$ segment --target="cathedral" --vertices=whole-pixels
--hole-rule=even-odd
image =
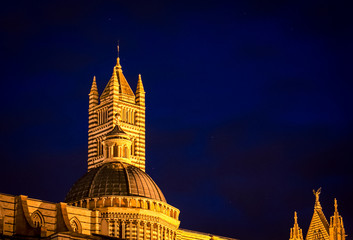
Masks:
[[[345,240],[346,236],[342,218],[339,214],[337,200],[334,200],[334,213],[332,217],[331,215],[330,221],[330,225],[328,222],[324,214],[319,200],[319,196],[321,192],[321,188],[316,191],[314,189],[313,191],[315,198],[314,212],[305,240]],[[294,226],[290,230],[290,236],[289,240],[304,240],[302,230],[298,224],[297,214],[295,211],[294,216]]]
[[[123,73],[119,57],[118,58],[111,77],[102,93],[99,95],[96,79],[94,76],[89,96],[88,123],[88,146],[87,173],[76,181],[66,195],[65,202],[54,203],[32,198],[22,195],[16,196],[0,193],[0,239],[41,239],[64,240],[99,239],[188,240],[234,239],[215,235],[178,228],[180,224],[179,218],[180,210],[172,205],[168,204],[160,188],[145,171],[145,93],[141,76],[139,74],[136,91],[133,92]],[[315,199],[314,213],[305,240],[345,240],[345,232],[342,218],[338,212],[338,206],[335,198],[334,205],[334,213],[328,224],[319,201],[320,190],[314,191]],[[294,225],[290,232],[290,240],[304,240],[302,231],[298,224],[296,211],[294,217]]]
[[[89,96],[88,123],[88,148],[87,173],[75,182],[67,194],[64,202],[54,203],[32,198],[22,195],[16,196],[0,193],[0,239],[51,239],[55,240],[74,239],[119,239],[168,240],[186,240],[233,239],[207,233],[203,233],[179,228],[180,223],[179,219],[180,209],[168,204],[160,188],[145,171],[145,93],[141,77],[139,74],[136,91],[133,92],[123,73],[118,56],[111,78],[102,92],[99,96],[96,79],[94,76]]]

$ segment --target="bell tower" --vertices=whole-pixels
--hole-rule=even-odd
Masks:
[[[120,119],[119,126],[129,137],[131,142],[130,152],[131,164],[145,171],[145,94],[141,76],[139,75],[137,84],[136,95],[135,95],[125,77],[120,64],[119,51],[118,45],[118,55],[116,65],[114,66],[112,76],[100,96],[99,95],[96,80],[94,76],[89,98],[89,106],[88,146],[88,170],[99,166],[103,163],[104,157],[104,142],[108,133],[112,131],[115,125],[114,119],[118,117]]]

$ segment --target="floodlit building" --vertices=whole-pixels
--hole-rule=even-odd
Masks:
[[[321,188],[316,191],[314,190],[315,199],[314,212],[307,234],[305,240],[345,240],[346,236],[342,218],[339,214],[337,200],[334,200],[334,213],[330,220],[329,224],[324,214],[319,200],[319,196],[321,192]],[[297,218],[297,214],[295,211],[294,216],[294,226],[290,230],[290,240],[304,240],[301,227],[299,227]]]
[[[209,239],[232,239],[205,233],[192,231],[179,228],[180,223],[179,218],[180,210],[168,204],[162,192],[157,185],[145,171],[145,93],[141,77],[138,77],[137,88],[134,94],[124,75],[118,58],[111,77],[101,95],[99,96],[96,80],[94,76],[89,98],[88,161],[88,172],[75,183],[69,191],[65,199],[65,203],[53,203],[41,200],[29,198],[22,195],[16,196],[5,194],[0,194],[0,239],[110,239],[141,239],[145,240],[160,239],[174,240]]]

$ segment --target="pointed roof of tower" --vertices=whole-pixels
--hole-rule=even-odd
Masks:
[[[96,76],[94,76],[93,79],[92,86],[91,87],[90,94],[98,94],[98,90],[96,82]]]
[[[138,79],[136,93],[142,93],[140,92],[145,93],[142,81],[141,74],[139,74]]]
[[[330,225],[330,227],[339,227],[343,228],[343,220],[341,216],[339,214],[338,210],[338,206],[336,198],[334,200],[334,205],[335,211],[334,209],[334,214],[331,218]]]
[[[290,238],[290,239],[297,240],[303,240],[302,229],[300,229],[300,228],[297,221],[297,212],[294,212],[294,225],[292,229],[291,227]]]
[[[319,196],[321,192],[321,188],[320,187],[317,191],[313,190],[313,192],[315,196],[315,201],[314,212],[308,231],[306,236],[306,240],[310,240],[319,239],[318,237],[320,237],[325,240],[329,240],[329,225],[327,220],[322,210],[321,204],[320,204],[319,200]]]
[[[101,96],[101,98],[105,98],[106,96],[110,95],[112,85],[113,86],[118,86],[119,90],[119,93],[126,94],[126,95],[135,96],[123,73],[122,68],[120,64],[120,59],[121,58],[117,57],[117,62],[113,70],[113,74],[110,80],[106,86]]]

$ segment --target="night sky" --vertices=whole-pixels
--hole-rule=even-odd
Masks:
[[[299,223],[305,236],[313,213],[314,201],[312,189],[322,187],[320,199],[327,219],[333,214],[333,197],[337,199],[348,236],[353,234],[353,167],[352,60],[353,50],[351,9],[337,1],[263,1],[259,0],[227,1],[139,1],[55,1],[9,1],[0,7],[1,99],[1,159],[0,192],[17,195],[22,194],[34,198],[55,202],[63,201],[66,194],[74,182],[86,172],[87,162],[88,96],[94,74],[101,94],[110,77],[117,58],[116,46],[119,39],[121,63],[126,78],[135,92],[138,74],[142,74],[146,95],[146,130],[147,172],[161,188],[169,203],[181,210],[180,221],[183,228],[243,239],[289,239],[289,230],[293,225],[293,212],[297,210]]]

